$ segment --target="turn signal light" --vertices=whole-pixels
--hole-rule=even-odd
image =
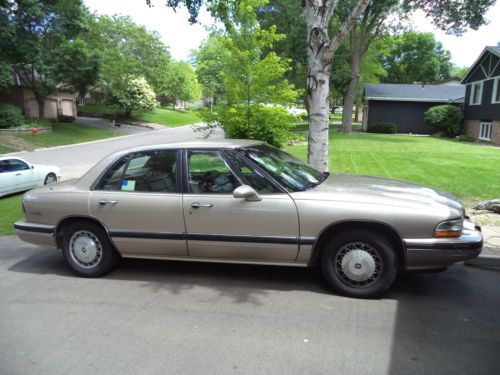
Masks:
[[[443,238],[456,237],[460,237],[463,227],[463,219],[461,218],[459,219],[449,220],[439,223],[434,232],[434,237]]]
[[[460,237],[461,233],[461,231],[438,231],[434,232],[434,237],[444,238],[445,237]]]

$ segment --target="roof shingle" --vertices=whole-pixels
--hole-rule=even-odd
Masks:
[[[403,101],[436,102],[462,102],[465,95],[465,86],[449,85],[436,85],[414,84],[365,84],[365,97],[370,100]]]

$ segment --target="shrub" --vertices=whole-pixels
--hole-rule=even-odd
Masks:
[[[457,140],[461,142],[475,142],[476,140],[475,138],[467,135],[460,135],[456,137]]]
[[[215,106],[211,112],[208,108],[203,108],[198,111],[199,115],[206,124],[199,127],[198,130],[210,130],[216,127],[222,127],[225,132],[227,138],[260,140],[279,147],[295,136],[291,131],[297,119],[292,115],[283,107],[274,107],[257,104],[253,104],[249,106],[243,105],[236,105],[234,106],[222,105]]]
[[[5,128],[16,127],[20,126],[24,124],[24,118],[21,109],[12,105],[8,104],[0,103],[0,128]]]
[[[373,124],[369,126],[367,131],[370,133],[395,134],[398,126],[394,123],[390,122],[379,122]]]
[[[59,115],[58,117],[58,121],[63,122],[70,123],[74,121],[75,119],[75,117],[74,116],[66,115]]]
[[[440,105],[429,108],[424,115],[425,124],[429,126],[440,132],[441,132],[450,137],[456,136],[460,133],[463,116],[463,112],[459,107],[452,105]]]

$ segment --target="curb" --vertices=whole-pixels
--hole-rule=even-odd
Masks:
[[[464,262],[467,265],[472,266],[493,267],[500,267],[500,255],[481,255],[476,258],[468,260]]]

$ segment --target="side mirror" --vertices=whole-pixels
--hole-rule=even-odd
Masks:
[[[247,201],[261,201],[262,199],[256,191],[250,186],[246,185],[242,185],[237,188],[233,191],[233,196],[236,198],[243,198]]]

